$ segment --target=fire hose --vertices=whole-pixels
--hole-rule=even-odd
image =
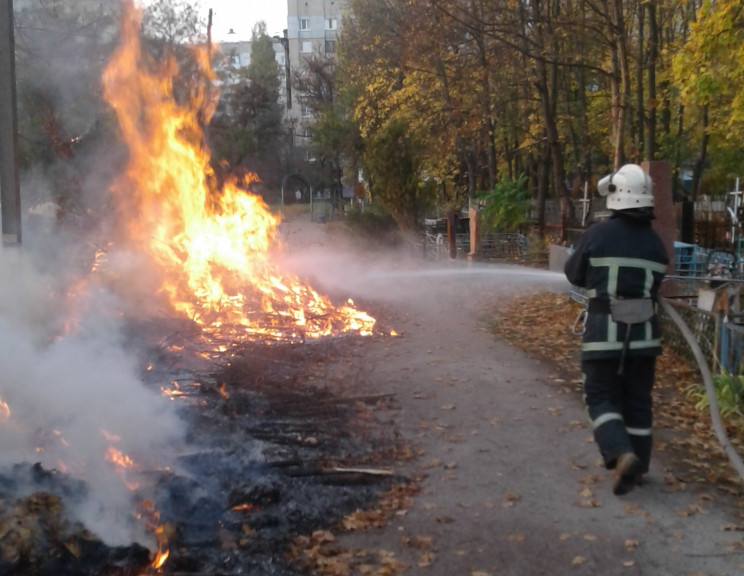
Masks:
[[[658,300],[662,308],[678,328],[691,350],[701,373],[707,397],[713,429],[732,466],[739,473],[740,480],[744,481],[744,463],[727,436],[720,414],[712,376],[705,357],[694,335],[681,316],[665,298],[659,296]]]

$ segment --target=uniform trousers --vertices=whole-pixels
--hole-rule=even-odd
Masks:
[[[622,374],[618,373],[620,359],[582,360],[582,366],[584,389],[584,402],[592,425],[594,437],[597,443],[605,465],[609,469],[614,469],[618,455],[633,451],[643,464],[643,472],[648,472],[652,448],[652,391],[655,374],[656,356],[629,356],[625,358]]]

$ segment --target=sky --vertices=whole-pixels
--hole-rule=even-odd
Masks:
[[[258,21],[263,20],[267,25],[267,32],[268,36],[282,35],[282,31],[287,27],[287,8],[288,4],[286,0],[200,0],[200,5],[206,17],[210,8],[213,12],[213,38],[218,41],[235,41],[250,40],[253,27]],[[236,34],[228,34],[231,28]]]

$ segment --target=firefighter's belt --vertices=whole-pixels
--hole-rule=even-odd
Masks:
[[[655,313],[653,299],[648,298],[630,299],[600,299],[594,298],[589,300],[588,305],[588,312],[595,314],[611,314],[613,321],[626,324],[636,324],[646,322],[652,318]]]

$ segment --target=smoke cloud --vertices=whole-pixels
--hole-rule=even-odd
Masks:
[[[0,295],[0,398],[7,405],[0,413],[0,465],[4,467],[20,463],[39,463],[46,468],[64,471],[86,482],[88,494],[84,505],[75,512],[85,525],[109,545],[126,545],[136,541],[147,543],[149,539],[141,524],[132,520],[135,493],[125,486],[120,470],[105,458],[110,447],[131,458],[135,464],[149,470],[169,465],[169,457],[182,436],[182,424],[172,403],[142,382],[143,363],[134,349],[125,345],[117,297],[104,287],[89,284],[74,297],[60,298],[73,287],[58,277],[46,274],[35,267],[33,257],[19,250],[5,248],[0,251],[0,267],[3,271]],[[132,481],[134,471],[125,480]]]

